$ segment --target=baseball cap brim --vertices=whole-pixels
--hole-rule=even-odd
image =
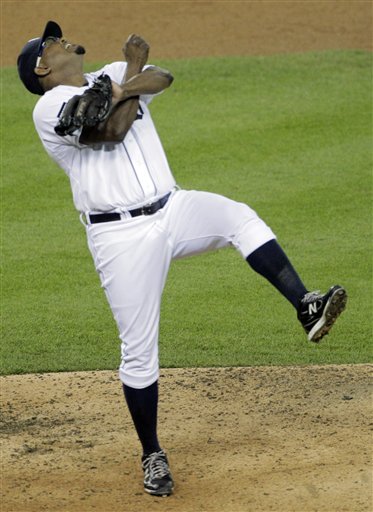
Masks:
[[[34,94],[43,95],[44,91],[40,84],[37,76],[34,71],[37,64],[37,59],[41,54],[43,42],[49,37],[53,37],[62,38],[62,31],[59,25],[53,21],[48,21],[46,25],[42,36],[39,38],[32,39],[25,44],[17,60],[18,71],[20,78],[28,90]]]
[[[56,22],[52,21],[48,21],[44,30],[44,32],[41,38],[40,46],[39,51],[41,48],[41,46],[45,41],[48,37],[54,37],[61,38],[63,34],[61,29],[59,25]]]

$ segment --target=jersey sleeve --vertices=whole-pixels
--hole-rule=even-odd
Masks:
[[[36,130],[46,151],[51,158],[69,175],[74,163],[84,146],[79,143],[80,131],[79,129],[72,135],[65,136],[65,137],[57,135],[54,129],[58,121],[58,116],[65,103],[76,94],[82,94],[85,88],[81,88],[61,86],[53,89],[40,98],[33,111],[33,118]]]
[[[35,127],[43,143],[47,143],[59,145],[70,145],[78,147],[83,147],[78,141],[82,130],[77,130],[73,135],[61,136],[57,135],[54,129],[58,122],[60,113],[67,102],[75,95],[79,95],[83,94],[86,88],[81,88],[60,86],[49,91],[39,100],[34,109],[33,116]]]

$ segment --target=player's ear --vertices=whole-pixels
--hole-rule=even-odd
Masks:
[[[38,66],[34,68],[34,73],[39,77],[44,77],[50,74],[51,70],[52,69],[48,67]]]

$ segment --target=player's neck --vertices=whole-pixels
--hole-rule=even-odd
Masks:
[[[79,72],[73,72],[69,74],[65,73],[60,79],[59,81],[61,85],[68,85],[72,86],[81,87],[87,84],[87,81],[83,73],[81,71]]]
[[[49,90],[60,85],[63,85],[77,87],[81,87],[87,85],[87,81],[83,73],[73,73],[71,74],[64,74],[63,76],[59,76],[55,74],[49,77],[49,79],[46,84],[45,90]]]

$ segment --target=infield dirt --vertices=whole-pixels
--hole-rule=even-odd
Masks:
[[[346,366],[196,369],[163,369],[160,381],[160,438],[168,453],[176,484],[175,494],[167,499],[155,499],[143,493],[139,445],[126,409],[116,371],[32,375],[1,377],[2,463],[2,512],[89,512],[141,512],[145,511],[184,512],[360,512],[372,510],[371,430],[373,425],[369,381],[372,366],[367,365]],[[336,1],[128,2],[2,2],[2,66],[14,65],[19,50],[27,39],[37,36],[48,19],[54,19],[62,25],[67,37],[86,46],[88,61],[113,61],[121,58],[121,48],[129,33],[136,32],[150,41],[152,58],[173,58],[203,56],[265,54],[343,48],[372,50],[372,20],[371,1]],[[326,343],[333,343],[332,334]]]

